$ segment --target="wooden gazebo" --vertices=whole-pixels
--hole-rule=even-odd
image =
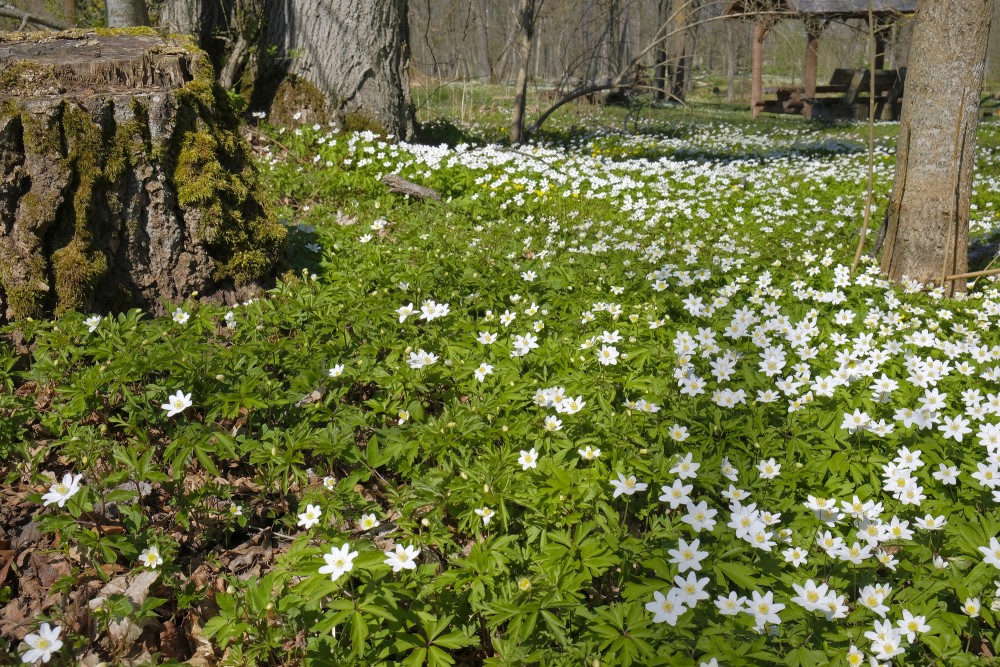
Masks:
[[[786,18],[802,20],[805,25],[807,43],[803,87],[805,100],[815,99],[817,86],[817,61],[819,38],[827,24],[835,20],[861,19],[867,21],[870,15],[874,20],[875,50],[875,70],[881,70],[883,66],[887,28],[896,17],[916,12],[917,0],[732,0],[726,11],[726,15],[738,18],[750,18],[754,23],[752,58],[751,111],[754,118],[762,111],[762,91],[763,41],[770,28],[779,20]],[[812,114],[811,104],[807,103],[802,112],[809,118]]]

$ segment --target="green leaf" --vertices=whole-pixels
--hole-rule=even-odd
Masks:
[[[465,647],[478,645],[479,640],[468,637],[465,633],[458,631],[454,631],[435,638],[432,644],[450,649],[459,649]]]
[[[748,591],[753,590],[758,590],[763,586],[768,586],[773,582],[772,578],[761,574],[760,571],[743,564],[734,562],[716,561],[713,565],[713,569],[725,576],[725,578],[740,587]]]

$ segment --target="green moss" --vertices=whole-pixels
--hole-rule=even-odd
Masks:
[[[369,131],[386,138],[389,136],[384,127],[380,122],[364,114],[355,112],[343,113],[342,120],[343,129],[348,132],[354,132]]]
[[[247,187],[237,176],[224,168],[220,162],[220,157],[226,153],[216,136],[206,131],[188,133],[183,139],[175,174],[177,182],[178,202],[183,206],[192,206],[202,208],[211,208],[223,197],[227,195],[240,199],[245,198],[247,194]]]
[[[14,319],[39,318],[44,314],[43,303],[44,292],[26,287],[16,287],[6,290],[9,309]]]
[[[71,243],[53,253],[52,260],[57,298],[56,313],[58,315],[70,310],[82,308],[87,302],[98,282],[104,275],[108,269],[106,257],[99,250],[88,253],[84,243],[76,237]]]
[[[268,111],[269,119],[272,124],[282,126],[303,123],[319,123],[324,124],[331,119],[330,109],[336,104],[314,85],[308,81],[294,75],[289,75],[283,79],[276,89]],[[295,115],[300,112],[304,114],[296,120]]]
[[[243,284],[254,280],[267,273],[274,264],[274,258],[259,250],[249,250],[235,253],[227,262],[219,267],[218,273],[232,278],[236,284]]]
[[[8,99],[0,99],[0,119],[6,119],[15,116],[20,116],[20,108],[14,99]]]
[[[104,167],[104,176],[110,183],[116,183],[128,170],[138,157],[152,153],[148,113],[143,104],[134,98],[130,103],[130,119],[116,128],[115,134],[107,151]],[[120,202],[116,199],[108,204],[119,203],[115,209],[120,210]]]
[[[103,163],[106,152],[103,147],[100,127],[93,121],[88,112],[68,102],[64,104],[62,116],[62,137],[66,145],[68,166],[76,176],[77,184],[73,197],[76,234],[86,242],[89,235],[88,222],[94,197],[94,191],[99,181],[104,175]]]
[[[161,158],[176,189],[178,202],[182,209],[193,209],[200,213],[199,231],[216,263],[215,279],[230,279],[240,284],[264,278],[281,256],[287,230],[275,220],[260,183],[248,146],[239,133],[239,121],[228,97],[213,80],[210,66],[204,58],[205,67],[178,94],[181,105],[174,137],[164,146]]]
[[[100,36],[110,36],[121,35],[158,37],[159,33],[153,28],[146,26],[134,26],[136,27],[112,28],[103,27],[99,28],[89,28],[84,32],[94,32]]]
[[[6,65],[0,73],[0,89],[6,95],[15,96],[27,96],[52,88],[56,83],[53,66],[25,60]]]
[[[34,152],[53,156],[64,157],[64,150],[61,125],[58,116],[54,118],[37,117],[29,112],[21,114],[24,130],[24,142],[26,146],[30,146]]]

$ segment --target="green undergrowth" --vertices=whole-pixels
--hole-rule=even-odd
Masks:
[[[289,237],[289,258],[298,268],[260,299],[231,308],[171,303],[172,316],[151,318],[137,311],[101,318],[73,312],[3,330],[30,352],[0,347],[0,471],[6,484],[34,486],[21,497],[67,572],[42,618],[64,628],[63,665],[92,650],[104,661],[127,661],[106,639],[110,614],[83,630],[75,616],[79,592],[113,576],[158,571],[153,608],[118,600],[118,615],[182,625],[197,618],[222,665],[847,665],[857,652],[893,665],[995,665],[1000,570],[991,558],[1000,524],[994,483],[1000,386],[999,289],[981,280],[966,300],[948,301],[915,285],[888,286],[869,260],[850,276],[867,171],[863,128],[789,125],[776,130],[706,116],[683,124],[661,115],[636,134],[593,127],[515,149],[487,142],[480,127],[450,147],[388,144],[371,133],[343,133],[311,124],[270,130],[276,142],[259,166]],[[973,232],[987,235],[996,225],[997,129],[984,126]],[[439,190],[441,203],[391,194],[380,179],[389,172]],[[891,181],[892,147],[888,135],[874,154],[879,206]],[[81,474],[78,489],[57,487],[65,474]],[[823,605],[811,606],[801,589],[812,585]],[[896,622],[919,618],[909,638]],[[7,652],[14,661],[26,647],[11,641]]]

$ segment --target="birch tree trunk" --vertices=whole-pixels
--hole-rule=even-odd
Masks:
[[[993,0],[923,0],[918,6],[901,117],[894,185],[886,216],[886,236],[881,269],[896,283],[907,277],[928,284],[942,285],[947,277],[967,272],[968,231],[979,102],[982,87]],[[964,279],[945,284],[947,295],[966,290]]]

